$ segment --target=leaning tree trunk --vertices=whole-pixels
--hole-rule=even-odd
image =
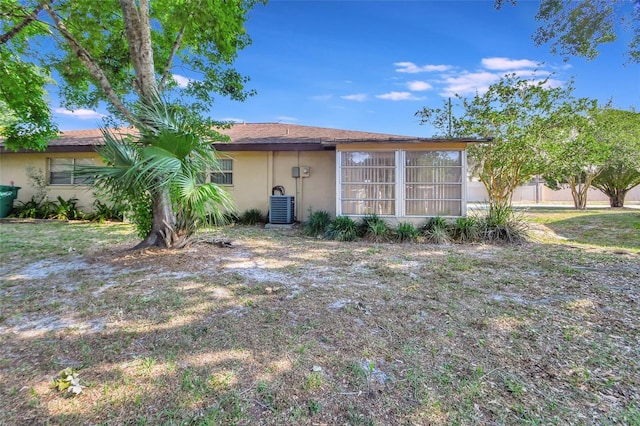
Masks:
[[[151,247],[170,248],[174,247],[179,240],[179,237],[175,227],[175,216],[172,205],[169,190],[166,186],[159,189],[157,193],[152,196],[152,229],[142,242],[136,245],[132,250],[143,248]]]

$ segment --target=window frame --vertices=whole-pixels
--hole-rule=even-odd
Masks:
[[[229,157],[225,157],[223,158],[218,158],[218,168],[210,171],[208,175],[208,182],[211,183],[222,186],[234,186],[234,162],[233,158]],[[214,180],[213,176],[222,176],[222,182],[218,182]],[[229,168],[225,168],[223,164],[228,164]],[[228,177],[229,182],[226,182]]]
[[[52,186],[92,186],[92,179],[88,178],[76,178],[74,174],[74,170],[79,161],[84,160],[82,161],[90,162],[90,166],[95,164],[95,159],[90,157],[47,157],[47,176],[46,174],[47,185]],[[56,160],[70,160],[70,164],[67,165],[69,169],[55,172],[53,170],[55,166],[51,163]],[[53,178],[52,173],[58,173],[66,175],[68,174],[69,182],[59,183],[52,181],[61,179],[61,177]],[[88,163],[83,165],[89,165]]]
[[[421,215],[413,214],[407,214],[407,201],[434,201],[455,202],[459,207],[460,215],[438,215],[445,217],[465,217],[467,209],[466,178],[467,173],[466,152],[465,148],[453,148],[439,149],[422,147],[409,149],[398,148],[384,149],[367,149],[336,150],[336,214],[357,217],[363,217],[367,214],[346,213],[343,208],[343,202],[350,199],[343,198],[343,188],[345,184],[343,180],[343,155],[347,153],[360,152],[366,153],[393,152],[395,156],[395,214],[378,215],[382,217],[415,219],[432,217],[437,216],[428,214]],[[412,168],[420,168],[415,166],[407,166],[407,156],[408,152],[454,152],[459,153],[460,166],[448,166],[459,170],[460,182],[454,182],[445,181],[436,183],[440,185],[460,185],[460,197],[424,199],[407,199],[407,171]]]

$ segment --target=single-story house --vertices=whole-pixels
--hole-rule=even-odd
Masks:
[[[208,179],[226,187],[235,200],[238,213],[255,207],[267,214],[274,203],[284,201],[294,219],[304,222],[310,211],[325,210],[334,215],[361,216],[374,213],[392,220],[410,220],[419,221],[432,216],[464,216],[466,212],[467,179],[465,149],[469,143],[481,142],[476,139],[433,139],[277,123],[239,123],[221,131],[230,137],[230,142],[214,144],[219,153],[221,170],[210,173]],[[50,198],[78,198],[80,206],[89,208],[94,200],[91,187],[75,181],[70,169],[75,164],[97,164],[100,160],[94,149],[103,143],[101,130],[65,131],[58,139],[51,141],[44,152],[27,151],[13,152],[0,145],[0,184],[7,185],[12,182],[21,187],[17,200],[28,201],[36,192],[29,184],[26,166],[42,170],[46,179]]]

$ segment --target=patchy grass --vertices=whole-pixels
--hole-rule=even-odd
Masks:
[[[180,251],[123,251],[136,241],[132,228],[122,224],[0,222],[0,424],[339,424],[362,425],[405,424],[640,424],[640,305],[640,211],[628,210],[530,210],[525,212],[536,228],[531,241],[517,246],[398,244],[326,241],[302,236],[299,232],[238,227],[204,233],[202,242]],[[65,367],[73,367],[85,389],[74,397],[51,388],[52,379]],[[219,248],[204,241],[216,237],[232,238],[234,248]]]

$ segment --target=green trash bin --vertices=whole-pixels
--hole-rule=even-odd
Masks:
[[[0,185],[0,218],[4,218],[8,216],[11,212],[13,208],[13,203],[17,196],[18,191],[21,187],[14,186]]]

